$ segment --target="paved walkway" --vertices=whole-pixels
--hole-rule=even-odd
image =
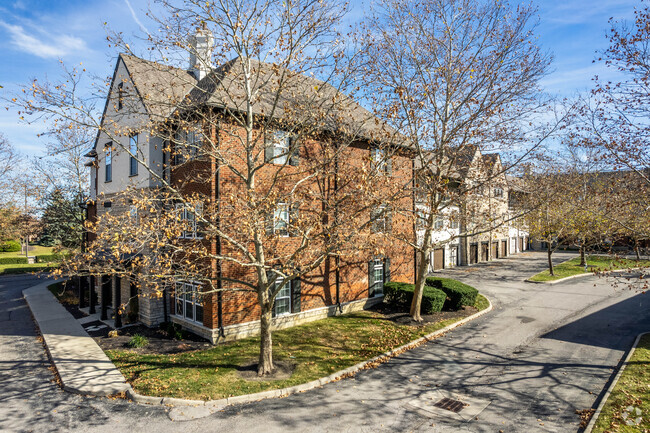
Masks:
[[[491,299],[495,307],[493,312],[448,333],[443,337],[404,354],[375,369],[362,372],[353,378],[329,384],[321,388],[284,398],[228,407],[208,417],[181,423],[170,421],[165,408],[140,406],[123,401],[83,397],[63,392],[50,382],[51,376],[25,306],[16,289],[31,286],[18,279],[0,279],[0,431],[69,431],[92,432],[139,431],[172,432],[239,431],[290,432],[294,431],[363,432],[423,431],[442,432],[577,432],[580,420],[574,411],[592,407],[611,379],[619,362],[639,332],[650,329],[649,298],[626,290],[614,290],[607,280],[589,277],[552,286],[524,283],[524,279],[545,266],[545,254],[526,253],[521,255],[469,268],[459,268],[442,273],[474,285]],[[462,396],[469,399],[475,417],[467,419],[431,409],[430,401],[443,396]],[[558,263],[571,256],[560,252],[555,259]]]
[[[51,281],[47,281],[23,291],[23,295],[28,305],[44,339],[49,353],[55,365],[63,386],[64,390],[86,395],[103,396],[115,395],[130,389],[124,378],[93,339],[86,332],[78,321],[61,305],[47,288]]]

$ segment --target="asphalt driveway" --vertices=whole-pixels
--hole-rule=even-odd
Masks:
[[[17,287],[25,288],[34,283],[17,277],[0,279],[0,421],[0,431],[91,431],[114,432],[116,428],[132,432],[253,431],[277,432],[298,431],[385,431],[492,432],[579,431],[579,418],[575,411],[592,407],[612,376],[615,368],[639,332],[650,330],[650,318],[647,295],[612,288],[608,281],[594,277],[581,278],[550,286],[522,282],[526,277],[544,268],[545,256],[539,253],[526,253],[487,264],[445,271],[443,275],[459,279],[475,286],[493,301],[494,311],[375,369],[362,372],[352,379],[342,380],[311,391],[283,398],[229,407],[208,417],[182,423],[170,421],[163,408],[138,406],[122,401],[86,398],[63,393],[52,382],[47,362]],[[430,406],[445,396],[461,396],[471,404],[457,414]],[[560,252],[555,260],[566,260],[569,256]]]

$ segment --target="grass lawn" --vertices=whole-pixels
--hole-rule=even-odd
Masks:
[[[53,247],[46,247],[37,245],[35,246],[30,246],[29,256],[47,255],[54,254]],[[19,251],[17,252],[0,252],[0,257],[25,257],[25,254]],[[31,248],[34,247],[33,251]]]
[[[638,261],[629,259],[618,259],[606,256],[587,256],[587,264],[593,267],[585,273],[584,267],[579,266],[580,261],[580,257],[576,257],[570,260],[554,266],[554,276],[550,275],[548,269],[533,276],[529,280],[543,282],[556,280],[579,274],[589,273],[595,270],[606,271],[604,270],[624,269],[640,267],[650,267],[650,261],[646,260],[642,260]]]
[[[52,263],[36,263],[34,264],[8,264],[4,265],[0,264],[0,275],[7,274],[17,274],[35,272],[46,272],[52,269]]]
[[[594,433],[614,432],[619,433],[645,432],[650,431],[650,334],[646,334],[641,339],[631,359],[605,404],[593,430]]]
[[[460,319],[452,319],[417,327],[398,325],[375,312],[364,311],[343,316],[333,317],[278,331],[273,333],[273,360],[294,363],[295,368],[290,378],[283,380],[246,380],[239,375],[238,368],[256,363],[259,351],[259,338],[249,338],[217,346],[210,349],[171,355],[144,355],[126,351],[106,351],[108,355],[138,393],[149,395],[209,400],[282,388],[312,381],[371,358],[393,348],[400,346],[448,325]],[[486,309],[488,301],[479,294],[476,308]]]

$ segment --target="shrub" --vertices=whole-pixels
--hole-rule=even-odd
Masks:
[[[17,252],[21,250],[21,245],[18,241],[12,240],[8,240],[4,241],[0,241],[0,252]]]
[[[145,346],[149,344],[148,340],[145,336],[138,334],[134,334],[131,338],[127,344],[128,347],[133,348],[140,348]]]
[[[405,283],[393,282],[389,282],[384,285],[384,302],[394,306],[399,309],[408,310],[413,299],[414,285]],[[421,310],[423,314],[432,314],[436,312],[441,311],[447,296],[442,290],[425,285],[422,298],[422,306]]]
[[[36,263],[45,263],[56,262],[60,262],[62,258],[62,254],[48,254],[46,255],[40,255],[36,256]]]
[[[184,336],[183,330],[182,330],[181,326],[175,323],[171,322],[165,322],[160,325],[160,328],[171,338],[178,340],[183,340]]]
[[[433,277],[428,277],[426,280],[426,285],[432,287],[438,288],[444,292],[448,298],[444,308],[448,310],[457,310],[465,306],[475,306],[478,290],[468,285],[454,279]]]
[[[26,257],[0,257],[0,265],[15,264],[27,264],[28,262]]]

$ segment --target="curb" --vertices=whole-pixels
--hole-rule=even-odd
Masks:
[[[474,314],[406,344],[354,365],[325,377],[290,387],[243,395],[208,401],[198,400],[190,400],[166,397],[157,397],[140,395],[131,388],[127,391],[127,396],[137,404],[176,406],[199,406],[222,407],[227,405],[248,403],[265,399],[283,397],[317,388],[329,383],[350,377],[362,370],[376,367],[379,363],[384,363],[406,351],[413,349],[453,329],[492,311],[493,306],[490,300],[483,295],[489,304],[487,308]]]
[[[601,401],[596,409],[583,433],[591,433],[603,408],[607,401],[611,393],[616,385],[634,353],[637,346],[641,338],[642,337],[647,334],[650,334],[650,332],[646,332],[639,334],[620,367],[614,379],[603,396]]]
[[[575,275],[556,280],[548,281],[533,281],[529,279],[525,279],[524,282],[536,284],[547,284],[551,285],[563,282],[569,280],[582,277],[591,276],[597,276],[597,274],[593,272],[584,273]],[[608,272],[615,272],[634,271],[644,269],[646,268],[638,267],[637,268],[617,269],[613,270],[597,271],[601,273]]]

